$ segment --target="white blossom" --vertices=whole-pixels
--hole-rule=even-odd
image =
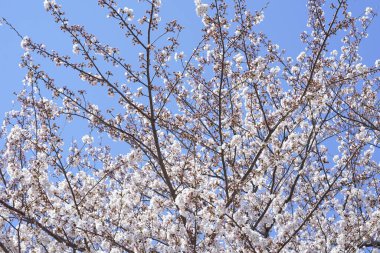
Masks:
[[[124,13],[127,15],[128,21],[132,21],[134,17],[134,13],[133,9],[129,9],[131,8],[124,7],[123,12]]]
[[[242,137],[239,135],[234,135],[231,140],[230,143],[231,146],[236,147],[234,146],[238,146],[240,145],[242,141]]]
[[[370,7],[366,7],[365,11],[365,15],[367,15],[367,16],[371,14],[373,11],[374,10]]]
[[[82,138],[82,142],[85,144],[91,144],[93,142],[94,138],[93,137],[88,135],[84,135]]]
[[[298,74],[300,72],[300,68],[297,66],[292,66],[291,71],[293,74]]]
[[[260,11],[259,13],[258,11],[254,17],[254,24],[257,25],[264,21],[264,12]]]
[[[194,0],[194,1],[196,8],[196,14],[200,17],[206,16],[207,12],[209,5],[207,4],[201,3],[201,0]]]
[[[298,62],[302,62],[305,58],[306,54],[305,52],[301,52],[297,57],[298,58],[296,58]]]
[[[237,64],[241,64],[243,62],[244,58],[244,56],[243,55],[239,53],[240,54],[235,55],[234,58],[234,59]]]
[[[29,37],[28,36],[24,36],[22,40],[21,39],[21,43],[20,45],[23,50],[28,51],[30,50],[31,41]]]
[[[50,8],[56,4],[55,0],[44,0],[43,5],[44,3],[44,8],[46,11],[50,10]]]
[[[72,52],[75,54],[79,54],[80,50],[80,45],[76,43],[74,44],[73,45]]]
[[[305,59],[306,53],[305,52],[301,52],[297,57],[297,61],[300,62],[301,62]]]

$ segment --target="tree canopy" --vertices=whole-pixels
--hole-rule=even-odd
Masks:
[[[138,9],[122,6],[125,2],[113,0],[99,0],[98,5],[115,24],[114,29],[139,52],[134,59],[124,57],[125,52],[103,42],[83,26],[70,23],[61,5],[54,0],[44,0],[44,7],[61,29],[72,40],[72,53],[66,54],[18,33],[24,50],[20,65],[26,72],[22,91],[17,94],[19,109],[8,112],[1,129],[0,170],[0,248],[5,252],[328,252],[373,252],[380,247],[380,179],[379,148],[380,131],[379,82],[380,60],[366,66],[359,53],[363,40],[368,36],[367,31],[376,14],[369,6],[358,16],[351,14],[349,0],[310,0],[307,4],[308,15],[305,30],[300,37],[305,49],[296,57],[290,57],[263,32],[255,28],[264,20],[265,9],[254,10],[243,0],[195,0],[195,11],[202,23],[201,39],[193,50],[181,52],[179,35],[185,28],[175,20],[163,22],[160,15],[161,0],[139,0]],[[71,85],[62,83],[38,61],[50,62],[50,69],[65,70],[85,86]],[[72,136],[78,126],[87,133],[79,139]],[[2,19],[2,23],[17,31],[8,20]],[[101,102],[92,95],[100,92]]]

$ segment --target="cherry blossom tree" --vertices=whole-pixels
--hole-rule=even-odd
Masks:
[[[308,17],[306,30],[300,37],[306,49],[293,58],[256,28],[264,20],[264,10],[250,10],[245,0],[195,0],[195,11],[202,25],[202,38],[193,50],[181,52],[178,36],[184,29],[177,21],[163,22],[160,17],[161,0],[139,0],[139,13],[112,0],[99,0],[98,4],[116,24],[115,29],[140,52],[135,64],[123,56],[123,51],[102,42],[82,26],[71,24],[61,6],[53,0],[44,0],[44,6],[64,33],[72,39],[73,54],[63,54],[27,37],[22,37],[21,47],[25,50],[20,65],[27,73],[22,91],[17,94],[19,109],[8,112],[1,130],[2,144],[0,166],[0,248],[5,252],[332,252],[373,252],[380,247],[380,166],[376,158],[379,149],[380,127],[379,80],[380,60],[367,67],[358,52],[376,13],[368,6],[359,17],[351,14],[348,0],[310,0],[307,5]],[[84,89],[59,83],[35,59],[47,60],[58,69],[67,69],[86,84]],[[64,126],[80,121],[88,127],[83,138],[71,138]],[[95,103],[91,94],[92,89],[105,94],[112,103]],[[2,21],[16,31],[7,20]]]

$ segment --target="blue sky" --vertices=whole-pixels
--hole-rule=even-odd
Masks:
[[[43,8],[43,0],[22,0],[18,1],[0,0],[0,17],[4,17],[16,27],[22,35],[27,35],[37,42],[42,42],[47,45],[49,49],[55,49],[61,52],[71,53],[72,46],[68,37],[61,32],[51,17]],[[306,29],[306,0],[271,0],[265,12],[265,20],[257,29],[266,32],[269,38],[286,50],[288,55],[296,57],[303,47],[300,42],[299,33]],[[110,20],[105,18],[106,12],[98,7],[96,0],[67,0],[59,2],[63,7],[70,19],[70,23],[84,24],[89,32],[93,33],[103,42],[107,42],[120,48],[123,53],[132,56],[130,61],[136,61],[130,51],[134,49],[124,44],[122,35],[119,31],[116,24]],[[19,59],[23,52],[20,46],[20,39],[6,27],[2,26],[0,30],[1,45],[0,50],[0,115],[12,108],[11,102],[15,97],[12,93],[20,90],[22,86],[22,81],[25,71],[18,67]],[[195,13],[193,0],[163,0],[162,13],[163,19],[177,19],[186,28],[180,38],[184,49],[190,49],[196,45],[200,38],[201,22]],[[377,18],[369,31],[370,36],[365,42],[361,50],[365,64],[372,64],[380,55],[380,17]],[[376,12],[380,12],[380,0],[351,0],[353,15],[363,12],[366,6],[372,6]],[[250,6],[257,8],[264,7],[269,0],[247,0]],[[122,5],[132,6],[137,12],[136,4],[138,0],[118,1]],[[59,70],[52,65],[47,69],[50,73],[59,74]],[[67,82],[72,77],[66,76]]]

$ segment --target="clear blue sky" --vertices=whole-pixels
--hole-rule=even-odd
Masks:
[[[0,17],[6,17],[23,35],[27,35],[35,41],[45,43],[51,49],[70,53],[72,48],[68,37],[61,32],[49,14],[43,9],[43,0],[21,0],[17,1],[5,0],[0,0]],[[287,51],[289,56],[296,57],[303,47],[299,40],[299,33],[306,29],[306,0],[271,0],[265,13],[265,22],[257,28],[265,31],[271,39]],[[0,30],[1,45],[0,50],[0,85],[1,89],[0,96],[0,120],[5,111],[12,109],[11,102],[14,98],[13,92],[21,90],[25,70],[18,68],[19,58],[23,53],[20,47],[20,39],[6,27],[2,26]],[[97,6],[97,0],[69,0],[61,1],[57,0],[63,7],[72,23],[83,24],[102,41],[108,42],[126,51],[131,49],[120,43],[122,37],[116,25],[110,20],[105,18],[106,13]],[[165,19],[178,19],[186,29],[181,38],[184,48],[192,48],[197,42],[200,37],[199,30],[201,23],[195,13],[193,0],[162,0],[162,14]],[[361,51],[365,63],[372,64],[376,58],[380,58],[380,15],[373,24],[369,32],[370,36],[365,42]],[[380,0],[352,0],[353,7],[351,11],[355,14],[362,13],[366,6],[372,6],[376,12],[380,12]],[[247,0],[252,7],[262,8],[269,0]],[[137,0],[118,1],[122,4],[135,6]],[[50,68],[51,72],[57,72],[56,68]]]

